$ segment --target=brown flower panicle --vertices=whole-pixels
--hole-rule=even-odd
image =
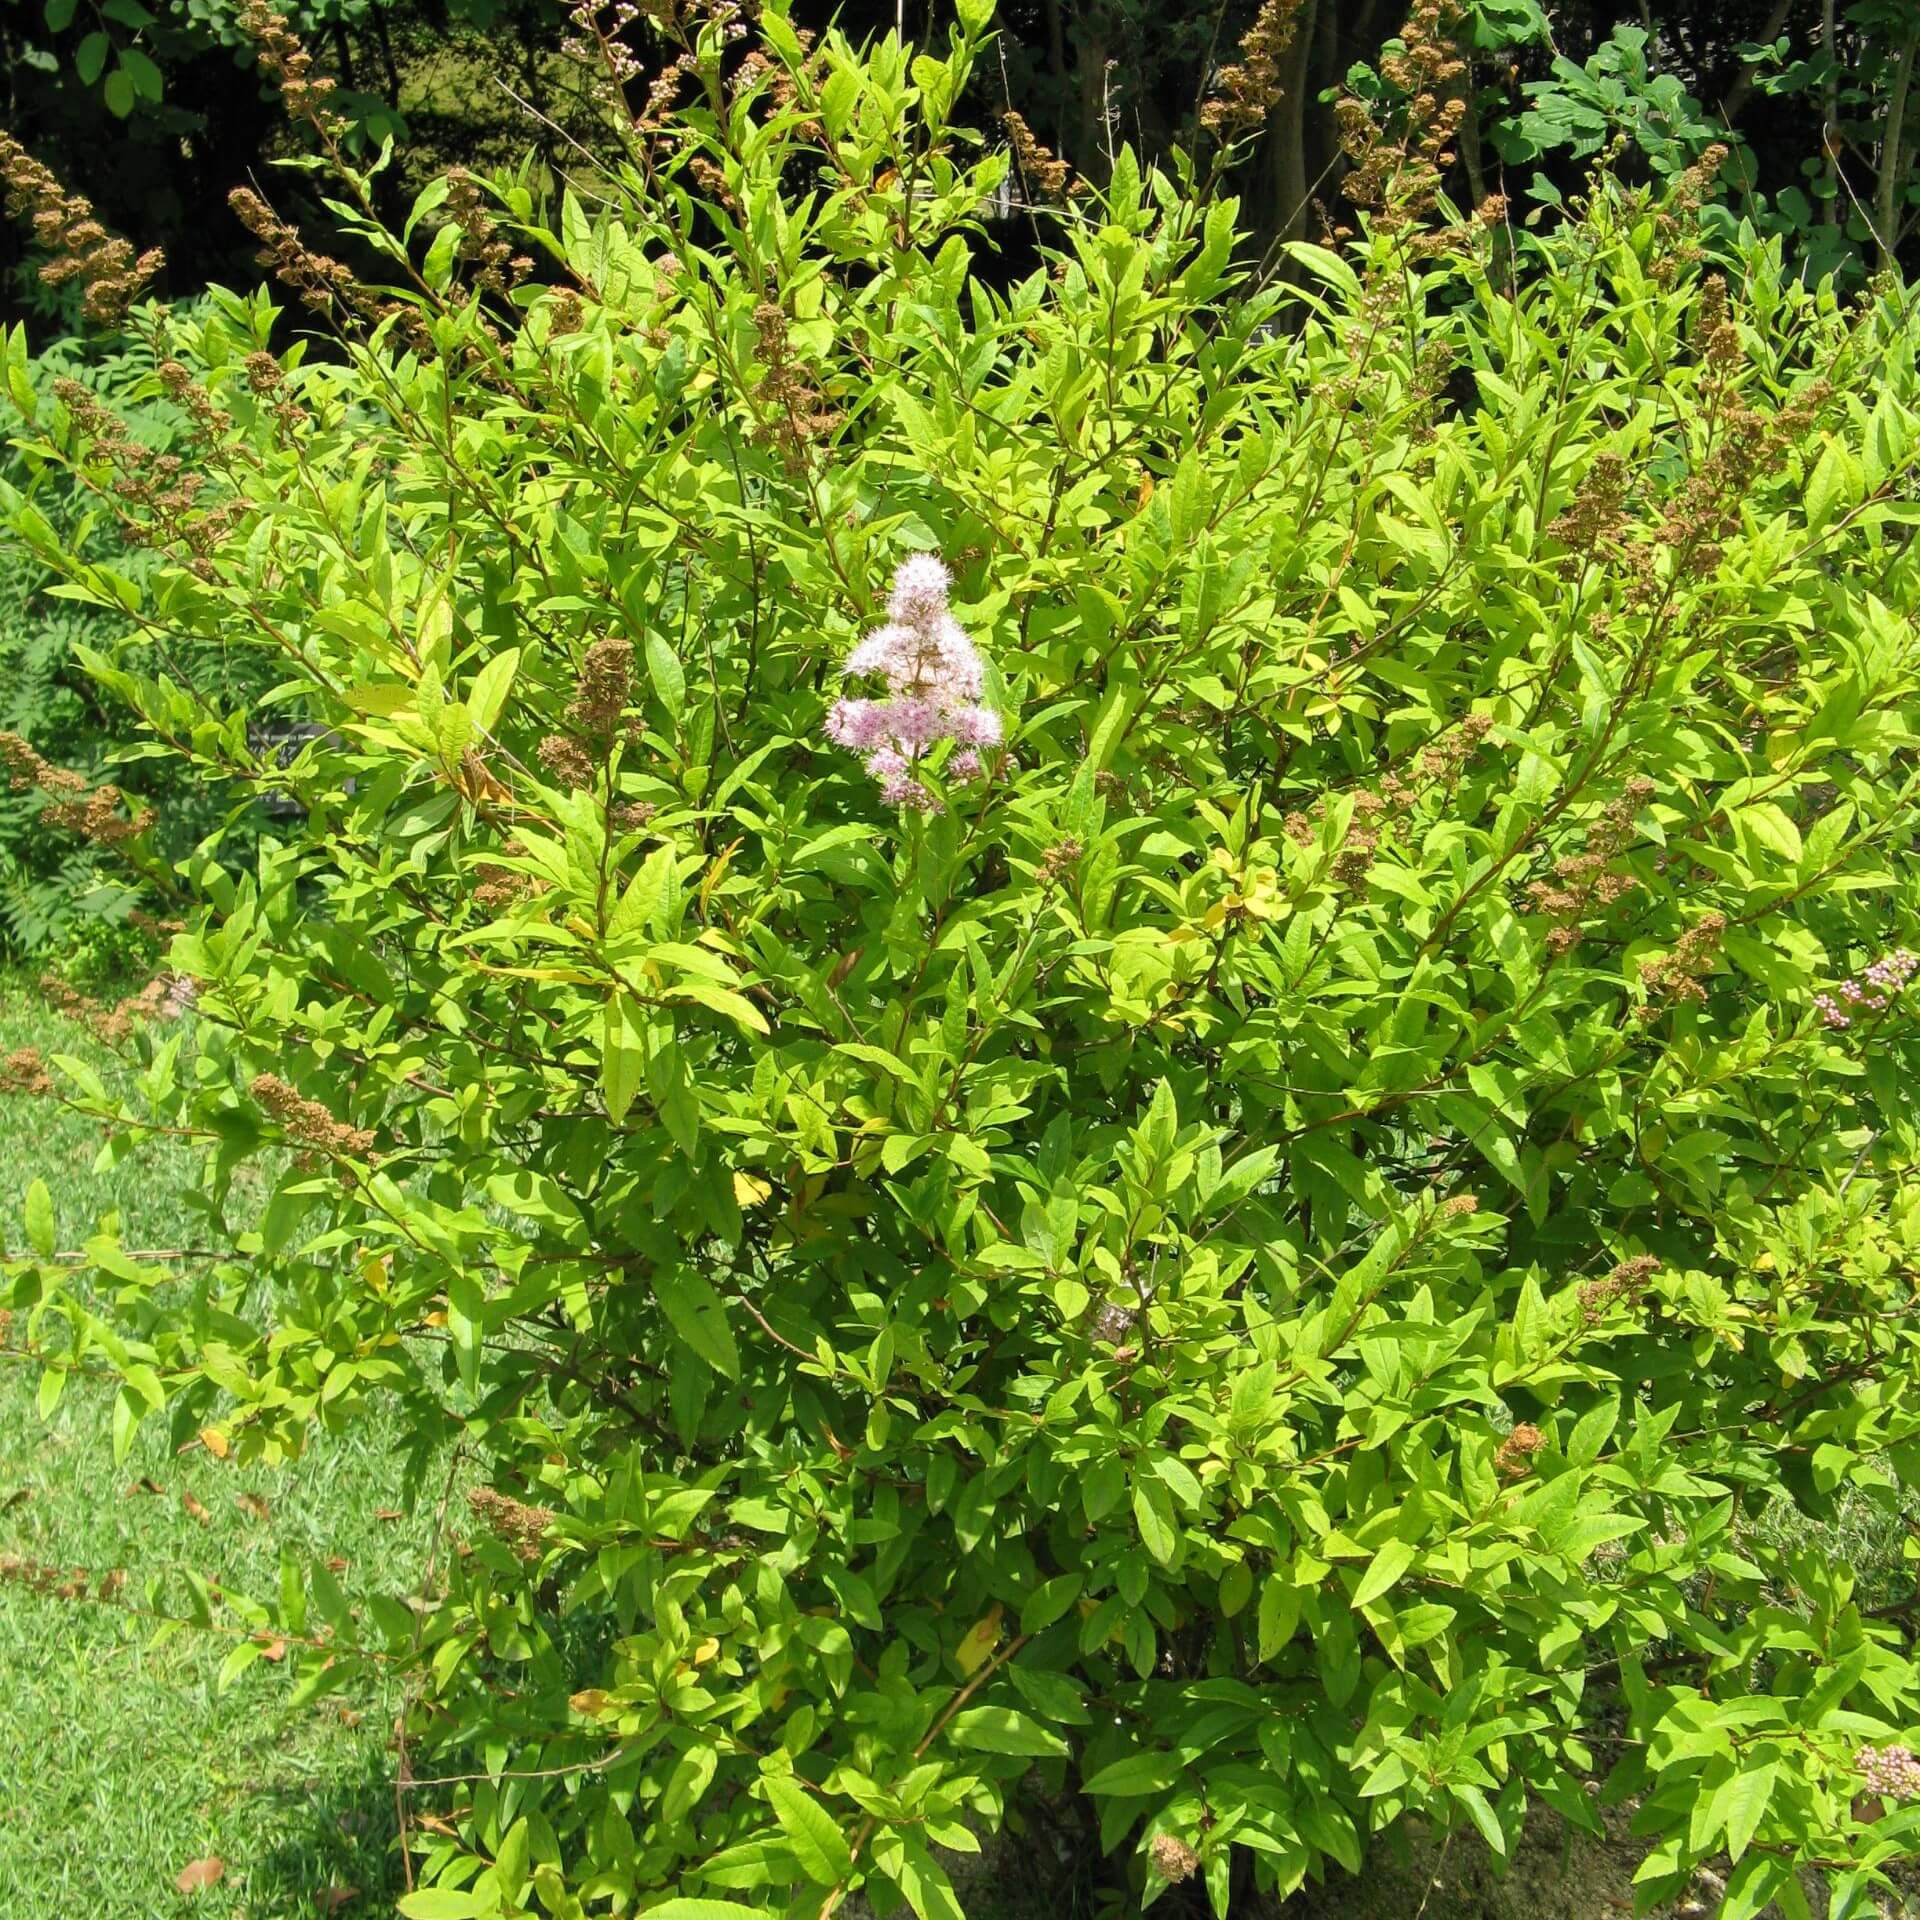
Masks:
[[[1650,1277],[1660,1269],[1660,1260],[1654,1255],[1636,1255],[1617,1263],[1605,1276],[1582,1283],[1576,1291],[1585,1324],[1596,1325],[1618,1301],[1638,1302]]]
[[[1021,114],[1009,106],[999,117],[1029,198],[1056,202],[1067,192],[1071,168],[1042,143]]]
[[[309,249],[291,224],[282,219],[253,190],[242,187],[231,190],[228,201],[238,218],[260,244],[257,262],[298,296],[312,312],[331,318],[344,311],[370,321],[378,317],[378,304],[343,263]]]
[[[0,732],[0,759],[9,767],[14,791],[36,788],[50,797],[39,816],[44,823],[75,834],[95,844],[110,847],[137,837],[151,827],[156,817],[151,807],[130,808],[126,815],[120,812],[125,797],[117,786],[108,783],[90,790],[83,776],[48,763],[20,734]]]
[[[591,786],[595,777],[595,763],[578,740],[563,734],[551,734],[541,739],[536,746],[536,756],[543,769],[564,789],[571,791]]]
[[[1215,91],[1200,107],[1200,124],[1210,135],[1232,144],[1264,129],[1285,85],[1280,63],[1293,39],[1302,0],[1264,0],[1253,23],[1239,44],[1240,60],[1220,70]]]
[[[240,0],[236,22],[255,45],[260,65],[273,80],[289,112],[308,121],[330,146],[348,131],[348,122],[331,103],[337,85],[331,77],[315,72],[313,59],[286,18],[263,0]]]
[[[566,711],[567,724],[577,734],[605,745],[617,730],[633,692],[633,646],[622,636],[606,636],[591,643],[583,655],[572,698]]]
[[[112,471],[104,489],[126,535],[150,547],[174,546],[182,550],[195,570],[200,572],[245,516],[245,503],[233,497],[210,505],[205,500],[206,474],[179,454],[159,451],[130,435],[126,423],[81,382],[64,376],[53,381],[53,393],[67,415],[73,433],[90,458],[107,462]],[[167,360],[155,370],[165,391],[189,414],[194,434],[204,442],[220,438],[232,420],[178,362]]]
[[[543,1537],[557,1517],[551,1509],[522,1502],[491,1488],[472,1488],[467,1495],[470,1508],[478,1520],[509,1547],[521,1561],[528,1563],[538,1562],[543,1551]]]
[[[1399,48],[1381,57],[1379,74],[1400,96],[1397,137],[1391,137],[1366,101],[1346,94],[1335,103],[1335,121],[1340,145],[1352,168],[1341,189],[1354,204],[1375,209],[1375,230],[1406,235],[1414,253],[1431,254],[1462,246],[1478,228],[1462,229],[1428,221],[1455,155],[1452,147],[1468,109],[1464,93],[1469,71],[1446,29],[1447,0],[1419,0],[1399,33]]]
[[[1669,953],[1641,961],[1640,972],[1650,998],[1640,1011],[1643,1019],[1655,1018],[1661,1010],[1660,1003],[1705,1002],[1702,978],[1711,971],[1717,959],[1727,924],[1724,914],[1710,910],[1678,937]]]
[[[1056,886],[1082,859],[1084,848],[1076,837],[1068,836],[1046,848],[1036,870],[1036,876],[1044,886]]]
[[[761,421],[755,437],[762,443],[775,445],[787,467],[797,470],[804,462],[805,447],[833,432],[841,417],[825,401],[810,373],[792,346],[787,315],[777,301],[765,300],[755,307],[754,322],[758,340],[758,357],[763,370],[755,392],[773,411]]]
[[[84,288],[83,313],[91,320],[110,326],[119,324],[165,263],[158,249],[135,255],[131,244],[106,232],[86,198],[63,187],[58,178],[9,135],[0,131],[0,179],[4,179],[7,210],[13,217],[29,216],[36,242],[51,256],[38,270],[42,284],[56,288],[78,280]]]
[[[373,1160],[374,1132],[337,1120],[323,1103],[300,1095],[297,1090],[276,1075],[263,1073],[254,1077],[249,1090],[256,1103],[278,1123],[286,1137],[317,1154]]]
[[[473,269],[474,284],[481,290],[503,295],[523,283],[534,267],[530,256],[515,254],[510,243],[499,236],[497,225],[487,207],[479,181],[466,167],[454,166],[445,173],[448,189],[445,205],[450,218],[462,231],[457,256]]]
[[[1170,1883],[1180,1883],[1191,1879],[1199,1869],[1199,1857],[1188,1844],[1175,1835],[1161,1832],[1150,1842],[1149,1853],[1155,1869]]]
[[[1583,936],[1585,922],[1595,913],[1610,907],[1639,885],[1633,875],[1615,870],[1614,864],[1634,838],[1636,817],[1657,789],[1655,783],[1643,776],[1631,777],[1588,832],[1584,852],[1563,856],[1554,863],[1554,878],[1534,881],[1527,888],[1531,911],[1553,922],[1545,940],[1549,952],[1560,957],[1572,952]]]
[[[1574,550],[1576,556],[1590,555],[1605,542],[1617,539],[1626,522],[1625,505],[1629,475],[1628,464],[1619,453],[1606,449],[1592,456],[1569,507],[1548,525],[1548,536]]]
[[[1522,1422],[1515,1425],[1502,1441],[1495,1455],[1495,1468],[1503,1477],[1518,1478],[1531,1471],[1533,1456],[1545,1445],[1545,1437],[1541,1429],[1529,1422]]]
[[[0,1064],[0,1093],[40,1096],[51,1095],[56,1089],[43,1057],[34,1048],[20,1048],[10,1052]]]

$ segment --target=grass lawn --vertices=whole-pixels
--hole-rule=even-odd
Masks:
[[[397,1869],[388,1741],[395,1703],[362,1692],[290,1712],[284,1671],[260,1660],[223,1693],[215,1683],[231,1639],[189,1629],[169,1636],[130,1611],[148,1575],[187,1566],[241,1594],[273,1592],[281,1549],[350,1563],[344,1579],[404,1591],[423,1565],[433,1514],[379,1519],[402,1502],[400,1468],[377,1428],[327,1442],[297,1466],[276,1471],[223,1465],[199,1447],[175,1457],[156,1422],[143,1427],[127,1463],[113,1464],[103,1391],[74,1382],[48,1425],[37,1413],[38,1368],[14,1359],[0,1364],[0,1554],[129,1577],[116,1606],[60,1601],[0,1579],[0,1920],[146,1920],[176,1914],[254,1919],[390,1913]],[[162,1152],[98,1178],[90,1172],[98,1136],[44,1101],[0,1102],[0,1246],[22,1247],[21,1197],[36,1174],[52,1189],[64,1246],[77,1244],[107,1206],[122,1210],[129,1244],[181,1245],[189,1219],[175,1195],[193,1176],[187,1155]],[[22,1045],[99,1055],[83,1029],[50,1012],[26,989],[0,984],[0,1054]],[[173,1884],[191,1861],[222,1860],[218,1882],[189,1896]]]

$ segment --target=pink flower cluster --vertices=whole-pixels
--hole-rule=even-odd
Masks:
[[[1826,1027],[1843,1030],[1850,1026],[1856,1012],[1883,1011],[1920,968],[1920,957],[1901,947],[1870,963],[1861,976],[1843,981],[1834,994],[1817,993],[1814,1003]]]
[[[1920,1760],[1904,1744],[1880,1747],[1861,1747],[1855,1756],[1854,1765],[1866,1792],[1891,1800],[1908,1800],[1920,1798]]]
[[[929,813],[941,804],[918,775],[922,762],[942,741],[954,744],[943,770],[948,779],[969,781],[984,772],[981,750],[998,744],[1003,734],[999,715],[981,701],[985,671],[974,644],[949,611],[949,572],[935,556],[920,553],[903,561],[895,573],[886,623],[867,635],[853,650],[841,669],[847,675],[881,675],[888,691],[884,699],[841,698],[828,713],[824,730],[830,742],[861,754],[889,804]]]

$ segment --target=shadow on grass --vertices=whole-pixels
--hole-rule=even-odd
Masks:
[[[370,1756],[361,1767],[332,1776],[265,1788],[261,1798],[275,1837],[249,1864],[244,1876],[248,1920],[304,1920],[338,1913],[347,1919],[392,1913],[395,1900],[404,1891],[392,1767],[386,1756]]]

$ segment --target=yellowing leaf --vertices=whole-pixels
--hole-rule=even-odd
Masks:
[[[1001,1637],[1002,1607],[997,1603],[967,1633],[956,1648],[954,1657],[964,1675],[971,1676],[984,1663]]]

